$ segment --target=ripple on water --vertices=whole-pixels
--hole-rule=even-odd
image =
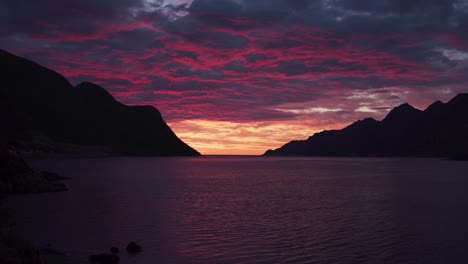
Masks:
[[[107,250],[112,244],[123,248],[130,239],[144,245],[145,252],[137,257],[122,256],[122,263],[204,263],[450,263],[468,263],[465,253],[468,249],[468,220],[467,163],[421,159],[358,159],[205,157],[201,159],[175,158],[111,158],[99,160],[36,160],[31,162],[36,168],[54,171],[74,178],[69,183],[70,191],[65,193],[40,195],[32,197],[15,197],[12,202],[16,205],[19,230],[39,244],[51,243],[73,254],[85,255],[94,251]]]

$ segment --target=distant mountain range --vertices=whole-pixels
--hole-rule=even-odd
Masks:
[[[268,156],[397,156],[438,157],[458,159],[468,159],[468,93],[458,95],[447,103],[437,101],[423,111],[415,108],[408,104],[403,104],[395,108],[381,121],[370,118],[358,121],[341,130],[324,131],[313,135],[306,140],[292,141],[275,150],[269,150],[263,155]]]
[[[35,141],[50,142],[54,145],[65,143],[70,144],[96,146],[101,146],[110,150],[112,154],[127,155],[174,156],[200,156],[198,152],[179,139],[167,125],[158,110],[151,106],[127,106],[117,101],[103,88],[95,84],[86,82],[73,87],[63,76],[42,66],[4,51],[0,49],[0,67],[2,72],[0,90],[0,115],[2,127],[0,131],[0,138],[9,142],[30,142]]]

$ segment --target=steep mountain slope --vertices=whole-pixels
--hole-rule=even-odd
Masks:
[[[0,88],[0,116],[2,120],[2,129],[0,133],[0,137],[13,141],[25,141],[40,137],[63,143],[104,146],[110,148],[114,154],[138,155],[173,156],[199,156],[198,152],[180,140],[167,125],[158,110],[151,106],[126,106],[116,101],[103,87],[90,83],[82,83],[74,87],[61,75],[35,63],[0,50],[0,67],[2,71],[2,84]]]

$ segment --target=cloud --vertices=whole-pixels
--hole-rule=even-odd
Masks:
[[[441,51],[444,56],[448,59],[452,61],[462,61],[468,59],[468,53],[459,50],[453,49],[442,49]]]
[[[354,111],[358,112],[369,113],[374,113],[378,111],[373,109],[372,109],[366,106],[362,106],[358,108]]]
[[[465,29],[468,25],[468,2],[464,0],[383,0],[379,1],[363,0],[143,0],[105,0],[87,1],[69,0],[17,1],[8,0],[0,2],[0,47],[38,62],[59,72],[76,84],[82,81],[93,81],[103,86],[125,104],[151,104],[160,109],[164,116],[175,128],[177,134],[202,133],[202,124],[221,126],[233,122],[238,127],[253,132],[264,133],[257,124],[268,122],[268,126],[278,127],[280,123],[289,126],[290,136],[286,135],[287,130],[275,130],[284,142],[299,136],[291,132],[295,128],[303,130],[302,123],[312,126],[305,134],[323,128],[334,128],[368,116],[383,118],[387,111],[402,102],[408,102],[423,108],[434,100],[447,100],[457,93],[468,91],[468,36]],[[234,136],[226,140],[239,145],[238,150],[242,148],[241,140]],[[187,125],[188,120],[198,120],[198,125]],[[258,153],[269,147],[258,144]]]

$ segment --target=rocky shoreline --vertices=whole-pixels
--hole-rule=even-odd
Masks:
[[[6,194],[31,193],[66,191],[68,187],[60,181],[67,179],[67,178],[59,176],[54,173],[45,171],[37,172],[30,168],[21,156],[15,149],[8,146],[8,145],[0,146],[0,193]]]
[[[18,152],[13,148],[6,144],[0,144],[0,263],[17,264],[79,264],[79,262],[72,260],[65,255],[52,249],[39,249],[35,247],[29,242],[21,238],[11,230],[14,225],[14,219],[12,209],[8,208],[6,204],[9,195],[29,193],[54,192],[66,191],[68,187],[60,181],[68,179],[51,172],[37,172],[30,168]]]
[[[89,256],[89,262],[72,259],[68,256],[52,248],[37,248],[28,241],[20,237],[12,231],[15,223],[12,209],[7,206],[8,197],[12,195],[19,195],[29,193],[37,193],[66,191],[68,187],[61,181],[69,179],[48,171],[37,172],[29,167],[18,150],[10,145],[6,144],[0,144],[0,263],[17,264],[82,264],[86,263],[107,264],[115,264],[119,262],[119,249],[113,246],[111,247],[109,252]],[[131,255],[139,254],[143,251],[142,247],[133,241],[130,241],[126,248],[127,253]]]

